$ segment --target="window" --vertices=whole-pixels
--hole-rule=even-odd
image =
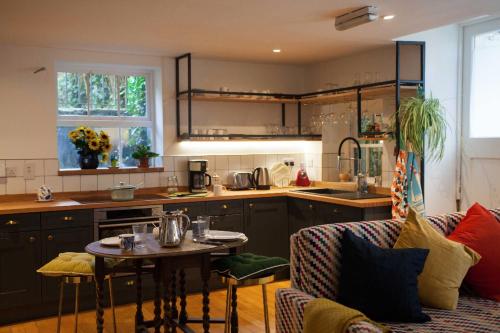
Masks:
[[[120,157],[120,166],[129,167],[136,166],[136,162],[131,156],[135,146],[141,144],[154,147],[154,109],[152,101],[152,72],[125,72],[108,71],[100,69],[81,69],[70,67],[60,68],[57,72],[57,113],[58,125],[57,129],[58,143],[58,155],[61,169],[79,168],[78,155],[74,146],[68,138],[68,133],[76,127],[83,125],[91,127],[97,130],[104,130],[109,134],[113,147],[111,153]],[[109,166],[109,162],[99,164],[101,166]]]
[[[463,37],[463,111],[462,124],[463,150],[466,156],[472,158],[499,157],[500,131],[500,26],[500,18],[465,26]]]

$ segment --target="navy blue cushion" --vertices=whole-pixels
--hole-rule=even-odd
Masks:
[[[381,248],[357,236],[349,230],[345,230],[342,241],[341,275],[340,280],[338,300],[343,305],[357,309],[373,320],[411,322],[428,322],[431,318],[422,311],[418,296],[417,276],[422,272],[429,249],[395,249]]]

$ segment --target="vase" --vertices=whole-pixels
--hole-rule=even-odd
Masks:
[[[97,169],[99,164],[99,160],[98,153],[90,152],[86,153],[82,152],[79,152],[80,156],[79,158],[79,162],[81,169]]]

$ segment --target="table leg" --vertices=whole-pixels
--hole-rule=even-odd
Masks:
[[[176,302],[176,296],[177,298],[176,291],[176,270],[172,270],[171,273],[171,295],[170,293],[171,306],[172,318],[176,320],[178,319],[178,312]],[[172,332],[176,332],[176,329],[175,324],[173,328],[172,327]]]
[[[172,313],[170,305],[171,283],[171,274],[168,262],[167,263],[165,259],[162,263],[162,275],[163,279],[164,295],[163,299],[164,303],[164,332],[168,333],[173,326],[172,319]]]
[[[135,260],[136,276],[136,304],[135,327],[135,332],[138,333],[145,331],[144,322],[144,318],[142,310],[143,297],[142,294],[142,260]]]
[[[232,286],[232,290],[231,294],[232,298],[232,302],[231,307],[232,307],[231,314],[231,333],[238,333],[238,323],[237,304],[237,288],[236,286]]]
[[[155,333],[160,333],[162,321],[161,314],[161,268],[162,270],[161,264],[161,260],[157,259],[155,262],[155,266],[153,275],[155,287],[154,298],[154,321]]]
[[[104,324],[104,304],[103,300],[104,294],[103,290],[104,286],[104,275],[105,277],[104,268],[104,258],[95,256],[95,272],[96,294],[96,328],[97,333],[102,333]]]
[[[186,277],[184,269],[180,269],[180,281],[179,279],[180,286],[180,306],[179,323],[182,324],[186,324],[187,320],[187,313],[186,308],[187,304],[186,297]]]
[[[210,326],[209,305],[209,290],[210,268],[210,255],[203,255],[201,259],[202,260],[201,269],[202,286],[203,306],[202,308],[203,312],[203,318],[202,316],[204,333],[209,333]]]

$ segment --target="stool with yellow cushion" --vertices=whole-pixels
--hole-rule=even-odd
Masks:
[[[66,253],[61,253],[55,258],[36,271],[44,276],[57,277],[61,278],[58,311],[57,333],[60,333],[64,288],[64,284],[74,284],[75,286],[74,332],[77,333],[78,323],[79,301],[79,287],[82,282],[94,282],[94,257],[91,255],[86,253],[64,252]],[[112,309],[113,325],[114,332],[116,333],[116,322],[112,286],[112,280],[111,275],[107,275],[105,279],[108,279],[110,296],[110,304]]]
[[[267,301],[267,294],[266,285],[274,281],[277,273],[289,267],[289,263],[286,259],[278,257],[269,257],[257,255],[250,253],[245,253],[238,255],[233,255],[220,258],[211,263],[214,271],[219,274],[223,283],[227,285],[225,324],[225,333],[238,331],[237,323],[236,296],[237,287],[242,286],[251,286],[262,285],[262,290],[265,325],[265,332],[269,333],[270,331]]]

